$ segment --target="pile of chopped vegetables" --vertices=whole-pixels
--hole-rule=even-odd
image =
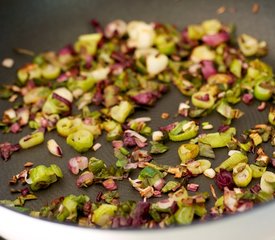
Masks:
[[[56,52],[45,52],[34,57],[32,62],[25,65],[17,70],[17,82],[12,85],[3,85],[0,89],[0,96],[12,102],[19,99],[15,106],[4,111],[0,126],[5,133],[19,133],[24,126],[33,129],[31,133],[20,139],[16,143],[4,142],[0,144],[0,155],[4,161],[12,160],[12,154],[44,143],[47,132],[56,131],[76,153],[74,158],[63,160],[68,162],[68,171],[73,175],[77,175],[76,188],[87,188],[100,183],[106,191],[99,193],[96,200],[92,200],[88,195],[76,195],[60,196],[39,210],[29,211],[32,216],[52,219],[59,221],[71,221],[83,226],[110,228],[133,227],[146,228],[165,227],[177,224],[189,224],[194,220],[215,219],[222,216],[251,209],[255,205],[273,199],[275,190],[275,152],[269,153],[265,150],[265,146],[275,146],[275,84],[272,68],[259,58],[267,54],[267,43],[246,34],[240,35],[235,42],[233,27],[214,19],[188,26],[181,32],[175,26],[168,24],[133,21],[127,23],[121,20],[112,21],[103,28],[96,20],[91,21],[97,32],[81,35],[73,45],[69,45]],[[64,174],[56,161],[49,166],[41,165],[36,166],[31,162],[25,163],[23,171],[14,175],[10,181],[10,185],[20,185],[22,189],[13,191],[20,195],[13,201],[1,199],[1,204],[13,207],[24,207],[24,201],[37,199],[36,192],[62,180]],[[132,119],[132,114],[142,108],[152,107],[170,89],[173,84],[187,99],[179,105],[177,115],[182,119],[153,130],[150,126],[151,117],[146,116]],[[245,115],[235,104],[242,102],[248,106],[254,101],[258,102],[258,112],[268,108],[268,117],[264,123],[260,123],[243,132],[238,132],[232,123]],[[88,158],[86,153],[96,151],[102,146],[96,141],[104,132],[107,142],[112,145],[116,162],[108,167],[104,159]],[[169,142],[179,142],[177,165],[161,164],[154,160],[155,156],[169,151]],[[124,181],[140,194],[140,200],[119,201],[118,181]],[[213,180],[209,192],[199,192],[200,185],[191,180],[200,175]],[[54,138],[47,141],[48,151],[56,157],[63,158],[63,151]],[[215,112],[224,117],[223,125],[214,127],[210,122],[200,121],[204,117]],[[223,160],[215,169],[211,167],[217,148],[222,148],[228,152],[228,158]],[[206,209],[206,203],[211,198],[216,201],[212,207]],[[170,118],[164,108],[163,118]],[[215,188],[221,189],[216,194]],[[210,131],[216,127],[217,131]]]

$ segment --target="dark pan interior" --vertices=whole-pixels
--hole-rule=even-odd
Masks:
[[[12,49],[18,47],[29,49],[37,53],[49,50],[57,50],[66,45],[75,41],[78,35],[94,31],[88,22],[94,17],[104,25],[110,21],[119,18],[127,21],[132,20],[156,21],[174,23],[181,29],[189,24],[216,17],[226,23],[234,23],[237,27],[237,33],[247,33],[268,42],[270,51],[265,60],[274,67],[275,53],[275,13],[275,1],[259,1],[260,9],[257,15],[251,12],[252,5],[256,1],[195,0],[190,1],[178,0],[148,0],[128,1],[118,0],[114,1],[108,0],[60,0],[56,1],[42,0],[38,1],[32,0],[19,1],[11,0],[1,0],[0,5],[0,60],[11,56],[15,61],[15,66],[11,69],[0,68],[0,83],[10,83],[15,80],[16,69],[26,62],[31,61],[30,57],[16,54]],[[70,174],[67,168],[67,161],[78,154],[66,145],[65,141],[55,133],[46,134],[46,140],[52,138],[56,139],[63,149],[64,155],[62,159],[54,157],[47,150],[46,141],[40,146],[14,154],[8,162],[0,161],[0,199],[13,199],[17,196],[10,193],[8,181],[11,177],[21,171],[25,162],[30,161],[36,165],[41,164],[49,165],[53,163],[57,164],[62,168],[64,175],[63,179],[46,190],[37,192],[38,200],[27,203],[27,207],[37,209],[48,203],[53,199],[63,195],[72,194],[88,194],[94,200],[98,192],[105,190],[100,186],[94,185],[86,189],[78,189],[75,184],[76,178]],[[177,111],[178,104],[185,99],[176,89],[172,88],[157,104],[155,108],[148,111],[139,111],[134,116],[151,116],[153,120],[150,125],[154,130],[158,127],[175,121],[174,115]],[[234,123],[239,133],[243,130],[251,127],[258,123],[266,122],[267,112],[259,113],[256,109],[258,102],[249,108],[243,105],[238,106],[245,112],[245,117]],[[105,146],[96,152],[88,152],[86,156],[94,156],[104,160],[109,164],[114,163],[113,151],[110,144],[105,144],[105,137],[103,136],[97,140]],[[160,163],[171,164],[179,164],[177,152],[178,144],[169,144],[170,150],[162,156],[156,158]],[[133,189],[127,181],[119,182],[119,191],[122,200],[131,199],[140,200],[139,194]],[[18,134],[0,134],[0,142],[8,141],[15,143],[30,130],[26,129]],[[223,120],[221,116],[214,114],[199,121],[208,121],[214,124],[216,130]],[[209,191],[209,181],[203,176],[197,178],[192,181],[200,183],[200,191]],[[216,154],[216,160],[212,161],[213,167],[217,166],[225,158],[227,153],[220,149]],[[0,114],[6,109],[12,105],[0,99]],[[218,16],[216,10],[223,5],[230,10]],[[169,112],[171,117],[166,120],[160,118],[161,112]]]

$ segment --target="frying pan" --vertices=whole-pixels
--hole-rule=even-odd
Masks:
[[[274,67],[275,53],[275,13],[275,1],[259,1],[260,10],[256,13],[252,13],[251,8],[255,1],[245,0],[241,1],[171,0],[138,0],[119,0],[115,1],[107,0],[62,0],[56,1],[42,0],[38,1],[32,0],[19,1],[13,0],[1,0],[0,5],[0,58],[12,57],[15,61],[15,66],[11,69],[0,68],[0,83],[10,83],[14,81],[16,74],[16,69],[26,62],[31,61],[30,57],[16,54],[12,49],[17,48],[29,49],[37,53],[49,50],[57,50],[77,39],[78,35],[94,31],[88,22],[93,18],[99,20],[103,25],[115,19],[132,20],[156,21],[175,24],[181,29],[191,23],[198,23],[206,19],[217,18],[226,23],[235,23],[237,27],[237,33],[246,33],[268,42],[270,51],[265,61]],[[190,226],[174,227],[163,230],[110,230],[88,229],[69,225],[54,223],[29,217],[0,206],[0,236],[9,239],[50,239],[54,238],[79,239],[95,238],[106,239],[151,239],[155,237],[162,239],[172,238],[177,239],[184,237],[191,239],[209,238],[214,239],[228,239],[245,237],[247,239],[275,239],[275,231],[273,227],[273,213],[275,213],[275,204],[270,202],[245,213],[224,218],[220,220],[203,223],[195,223]],[[47,189],[37,193],[38,200],[30,202],[26,206],[36,210],[58,196],[70,194],[87,194],[94,200],[99,191],[103,190],[101,186],[96,185],[86,189],[78,189],[75,185],[75,180],[67,169],[67,160],[77,155],[75,151],[70,148],[65,144],[63,139],[53,132],[46,135],[46,139],[55,138],[65,153],[62,159],[57,159],[49,154],[45,144],[14,154],[8,162],[0,161],[0,199],[12,199],[16,197],[9,192],[8,180],[23,169],[23,164],[28,161],[47,165],[54,163],[62,168],[65,178]],[[163,111],[168,112],[172,116],[177,112],[178,103],[185,99],[176,89],[172,90],[158,102],[155,108],[148,111],[140,111],[134,116],[151,116],[153,120],[151,125],[153,129],[176,120],[172,117],[165,121],[159,117]],[[259,114],[255,105],[248,109],[243,105],[238,106],[247,116],[234,124],[239,132],[252,126],[257,123],[265,122],[267,112]],[[94,156],[105,160],[108,165],[114,162],[112,147],[105,144],[104,136],[98,139],[105,147],[94,153],[88,153],[87,156]],[[132,199],[140,200],[139,196],[130,185],[122,182],[118,184],[121,200]],[[168,153],[156,159],[161,163],[177,164],[179,160],[176,151],[179,145],[171,144]],[[0,135],[0,142],[8,141],[15,143],[30,130],[25,129],[20,133],[13,135]],[[214,114],[202,120],[212,122],[216,127],[223,119],[219,116]],[[209,182],[204,178],[195,179],[201,185],[200,190],[209,191]],[[13,105],[0,100],[0,113]],[[225,159],[226,153],[220,150],[216,152],[217,159]],[[226,7],[227,11],[217,16],[216,10],[222,6]],[[213,163],[214,168],[219,164],[218,160]]]

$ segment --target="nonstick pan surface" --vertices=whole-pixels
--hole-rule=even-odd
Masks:
[[[232,23],[236,25],[238,33],[246,33],[269,42],[269,54],[265,59],[274,69],[275,51],[275,13],[275,1],[259,1],[260,10],[256,13],[252,13],[252,6],[256,1],[213,1],[195,0],[191,1],[177,0],[141,0],[137,1],[85,0],[80,1],[68,0],[48,1],[44,0],[38,1],[24,0],[26,1],[2,0],[0,4],[0,60],[11,56],[15,61],[15,66],[11,69],[0,68],[0,83],[13,83],[16,76],[16,69],[32,59],[30,57],[16,54],[12,49],[21,48],[29,49],[37,53],[49,50],[57,50],[70,43],[74,42],[80,34],[88,33],[94,30],[88,22],[94,18],[104,25],[113,19],[122,19],[126,21],[134,20],[155,21],[166,23],[173,23],[181,29],[191,23],[198,23],[207,19],[216,18],[226,23]],[[101,186],[95,185],[85,189],[76,188],[75,182],[76,178],[69,173],[67,163],[70,158],[78,155],[75,151],[66,145],[65,141],[55,133],[48,133],[43,145],[14,154],[8,162],[0,161],[0,199],[9,199],[13,200],[16,196],[10,193],[9,179],[22,170],[25,162],[30,161],[36,165],[41,164],[49,165],[55,163],[62,168],[64,175],[62,180],[45,190],[37,192],[38,200],[29,202],[25,205],[32,209],[38,209],[55,198],[71,194],[87,194],[94,200],[98,192],[104,190]],[[133,116],[151,116],[153,120],[150,125],[154,130],[177,119],[173,117],[177,111],[178,104],[186,99],[173,87],[157,104],[154,108],[147,111],[139,111]],[[241,103],[238,107],[245,112],[245,116],[234,123],[239,132],[252,127],[256,124],[266,122],[268,111],[260,113],[256,109],[258,104],[256,101],[252,107],[247,107]],[[99,151],[86,153],[87,156],[93,156],[106,161],[107,165],[115,163],[111,144],[106,144],[104,135],[97,140],[104,145]],[[133,199],[140,200],[140,196],[126,181],[118,182],[121,200]],[[166,164],[177,164],[179,160],[177,153],[178,144],[169,144],[170,150],[165,155],[156,158],[158,162]],[[51,138],[57,139],[63,149],[64,155],[62,159],[53,157],[47,150],[46,141]],[[25,129],[19,134],[0,134],[0,142],[16,142],[28,133],[29,129]],[[200,121],[210,121],[215,126],[221,125],[223,118],[214,113]],[[200,184],[200,191],[209,191],[209,181],[203,176],[193,180]],[[213,163],[213,167],[217,166],[221,160],[226,158],[226,152],[219,149],[216,153],[216,159]],[[10,103],[0,100],[0,113],[12,106]],[[169,112],[171,117],[166,120],[160,118],[162,112]],[[215,11],[222,6],[226,7],[226,12],[218,15]],[[273,149],[268,149],[270,154]],[[209,205],[214,203],[210,200]]]

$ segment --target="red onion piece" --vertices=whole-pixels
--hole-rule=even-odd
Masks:
[[[203,42],[212,47],[215,47],[222,43],[227,42],[230,38],[230,37],[229,33],[228,33],[224,31],[221,32],[216,34],[211,35],[207,35],[203,36],[202,41],[203,39]]]
[[[154,186],[155,189],[159,191],[163,188],[165,184],[165,180],[161,178],[159,179],[155,182],[153,186]]]
[[[17,151],[21,148],[19,144],[12,144],[8,142],[4,142],[6,143],[1,143],[0,146],[0,155],[2,159],[6,161],[7,160],[9,159],[12,154],[12,153]]]
[[[219,133],[227,131],[230,127],[229,125],[222,125],[218,128],[218,132],[221,132]]]
[[[157,95],[154,93],[150,91],[146,91],[148,92],[143,92],[138,94],[134,96],[131,96],[131,98],[136,104],[146,106],[151,106],[155,103],[157,99]]]
[[[135,210],[134,210],[132,218],[133,218],[132,225],[134,227],[138,227],[145,223],[149,215],[150,203],[148,202],[139,202],[136,206]]]
[[[83,156],[79,156],[77,157],[71,158],[68,163],[68,167],[70,171],[74,174],[78,174],[79,172],[79,170],[83,170],[87,168],[88,166],[88,158]]]
[[[88,171],[87,171],[83,173],[78,177],[78,178],[76,182],[77,187],[83,187],[83,186],[85,187],[91,185],[93,181],[94,177],[93,173]]]
[[[112,191],[117,189],[117,185],[113,179],[108,179],[104,181],[103,181],[102,185],[108,190]]]
[[[191,183],[189,184],[187,184],[187,190],[194,192],[196,192],[199,188],[199,184]]]
[[[52,99],[53,98],[65,104],[66,105],[70,108],[72,107],[72,103],[66,99],[59,95],[55,93],[53,93],[52,95]]]
[[[215,181],[218,187],[222,190],[226,187],[230,188],[228,189],[233,189],[234,185],[232,174],[232,173],[224,169],[220,169],[220,172],[216,174]]]
[[[243,93],[242,100],[243,102],[248,105],[249,104],[251,104],[253,100],[253,94],[249,93],[245,93],[244,95]]]
[[[201,70],[203,75],[205,79],[209,79],[207,78],[217,73],[216,69],[215,69],[213,61],[205,60],[206,61],[202,61],[202,66]]]
[[[119,140],[115,140],[111,142],[113,143],[112,144],[113,148],[117,148],[116,149],[123,147],[123,141]]]
[[[21,131],[21,127],[20,127],[19,123],[15,122],[17,123],[13,123],[10,127],[10,132],[15,133],[17,133]]]

